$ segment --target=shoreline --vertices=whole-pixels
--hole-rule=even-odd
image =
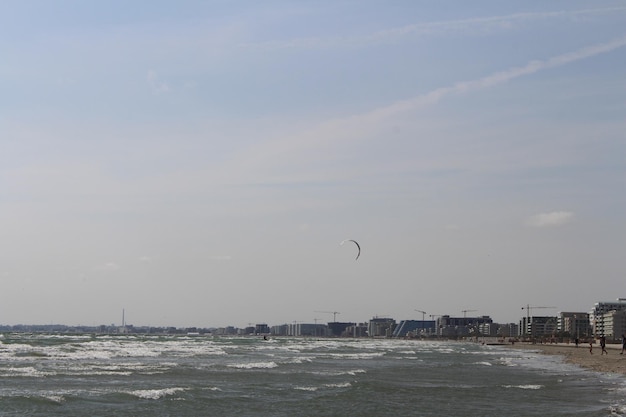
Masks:
[[[573,344],[558,343],[550,344],[535,344],[529,343],[517,342],[514,344],[508,344],[507,347],[515,349],[524,349],[535,350],[547,355],[559,355],[563,357],[565,361],[596,372],[611,373],[626,375],[626,354],[620,354],[622,348],[621,344],[607,344],[606,347],[608,354],[601,354],[601,349],[598,343],[593,345],[592,353],[589,352],[589,344],[581,344],[577,347]]]

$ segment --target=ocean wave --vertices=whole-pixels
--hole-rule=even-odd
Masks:
[[[621,416],[626,415],[626,406],[617,404],[616,404],[609,406],[608,410],[611,416]]]
[[[502,387],[507,388],[512,388],[528,390],[538,390],[543,388],[544,387],[543,385],[531,384],[526,384],[524,385],[505,385]]]
[[[64,363],[55,364],[51,366],[49,371],[45,376],[55,375],[76,376],[130,376],[134,374],[149,375],[153,375],[162,374],[166,372],[177,365],[172,363],[152,364],[143,364],[139,362],[133,363],[113,364],[91,363],[72,362],[71,366]]]
[[[175,394],[178,392],[185,391],[185,388],[176,387],[174,388],[155,389],[149,390],[136,390],[128,392],[128,394],[135,396],[139,398],[144,399],[156,400],[162,398],[166,396],[170,396]]]
[[[76,343],[61,345],[35,346],[22,343],[15,343],[4,345],[2,350],[4,359],[14,361],[26,361],[33,358],[44,357],[54,359],[85,360],[110,360],[116,358],[144,358],[165,356],[178,357],[219,356],[228,355],[223,348],[212,343],[205,343],[197,342],[192,339],[186,339],[162,342],[156,341],[146,341],[130,339],[112,339],[104,338],[90,339]]]
[[[265,369],[274,368],[278,366],[275,362],[271,361],[272,362],[265,362],[243,363],[239,363],[231,364],[227,365],[228,367],[240,369]]]
[[[331,388],[345,388],[350,387],[353,385],[349,382],[345,382],[341,383],[336,383],[328,384],[324,384],[324,387]]]
[[[354,369],[354,370],[332,371],[331,370],[325,371],[314,371],[310,372],[311,374],[323,376],[338,376],[347,375],[354,376],[358,374],[362,374],[367,373],[367,371],[363,369]]]
[[[353,376],[357,374],[366,373],[367,371],[363,369],[358,369],[354,370],[346,371],[346,374]]]
[[[47,395],[42,395],[42,398],[50,401],[57,404],[63,404],[65,401],[65,397],[62,395],[49,394]]]
[[[308,386],[294,386],[293,389],[303,391],[307,391],[314,392],[318,390],[319,389],[318,387]]]
[[[545,355],[541,353],[533,351],[518,351],[511,349],[510,350],[507,355],[499,357],[498,361],[508,367],[519,367],[529,369],[534,369],[557,374],[562,374],[563,372],[576,373],[586,372],[584,370],[576,365],[565,362],[562,356],[556,355]]]
[[[332,353],[327,355],[334,358],[349,359],[373,359],[385,355],[385,352],[375,352],[371,353]]]
[[[44,372],[37,369],[29,366],[30,367],[11,367],[0,369],[0,377],[30,377],[39,378],[46,377],[52,374],[49,372]]]
[[[290,359],[282,363],[289,364],[296,364],[309,363],[313,362],[313,358],[309,357],[299,357],[291,359]]]
[[[347,388],[352,386],[353,385],[349,382],[344,382],[340,383],[332,383],[324,384],[320,387],[312,386],[294,386],[293,389],[303,391],[308,391],[313,392],[317,391],[321,388]]]

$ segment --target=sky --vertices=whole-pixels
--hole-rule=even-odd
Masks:
[[[356,1],[106,1],[0,1],[0,323],[93,325],[126,323],[138,326],[215,326],[333,321],[365,322],[375,316],[420,320],[442,315],[488,315],[498,323],[518,322],[529,305],[533,315],[554,315],[560,311],[589,311],[596,302],[626,297],[626,4],[624,0],[564,1]],[[356,247],[344,239],[358,240],[362,252],[356,261]]]

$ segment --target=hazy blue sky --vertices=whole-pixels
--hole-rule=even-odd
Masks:
[[[489,315],[498,322],[518,321],[525,305],[554,306],[536,314],[589,310],[595,302],[626,296],[626,2],[618,0],[570,1],[219,1],[24,1],[0,2],[0,323],[120,324],[123,308],[128,322],[137,325],[211,326],[332,320],[332,315],[315,311],[339,311],[338,321],[364,321],[376,315],[421,320],[420,309],[430,314]],[[345,239],[359,240],[363,253],[355,262],[356,247],[338,244]]]

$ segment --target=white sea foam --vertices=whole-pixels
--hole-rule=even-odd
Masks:
[[[351,375],[353,376],[357,374],[366,373],[366,370],[362,369],[358,369],[354,370],[346,371],[346,374]]]
[[[309,391],[314,392],[318,390],[318,387],[306,386],[294,386],[294,388],[292,389],[304,391]]]
[[[333,388],[346,388],[351,386],[353,385],[349,382],[345,382],[341,383],[325,384],[324,383],[324,387]]]
[[[142,399],[147,399],[154,400],[159,399],[166,396],[170,396],[185,390],[185,388],[176,387],[174,388],[157,389],[149,390],[140,390],[130,391],[129,394],[133,395]]]
[[[27,366],[29,367],[11,367],[0,369],[0,377],[29,377],[40,378],[48,376],[52,373],[48,372],[44,372],[37,369],[33,367]]]
[[[505,385],[502,387],[507,388],[514,388],[528,390],[538,390],[543,388],[545,386],[541,385],[531,384],[527,384],[525,385]]]
[[[61,395],[48,394],[41,396],[44,398],[58,404],[61,404],[65,402],[65,397]]]
[[[349,382],[344,382],[342,383],[338,383],[324,384],[323,383],[322,388],[346,388],[351,386],[353,385]],[[293,389],[297,390],[314,392],[319,390],[320,388],[321,387],[309,386],[294,386]]]
[[[481,361],[479,362],[474,363],[477,365],[489,366],[492,366],[492,363],[485,361]]]
[[[290,359],[282,363],[294,364],[311,363],[313,360],[313,358],[309,357],[300,357],[296,358]]]
[[[383,356],[386,353],[382,352],[371,352],[373,353],[366,352],[361,353],[332,353],[328,356],[335,358],[348,359],[372,359]]]
[[[616,404],[609,406],[609,412],[611,416],[618,416],[618,417],[626,415],[626,406],[617,404]]]
[[[230,364],[226,366],[239,369],[265,369],[274,368],[278,366],[275,362],[271,361],[272,362],[264,362],[244,363],[240,363]]]
[[[499,358],[498,361],[503,364],[510,367],[519,367],[531,369],[539,369],[546,372],[552,372],[558,374],[565,372],[571,373],[578,372],[584,372],[586,371],[576,365],[565,362],[561,356],[555,355],[546,355],[533,351],[515,351],[517,350],[507,348],[508,350],[507,354]]]

